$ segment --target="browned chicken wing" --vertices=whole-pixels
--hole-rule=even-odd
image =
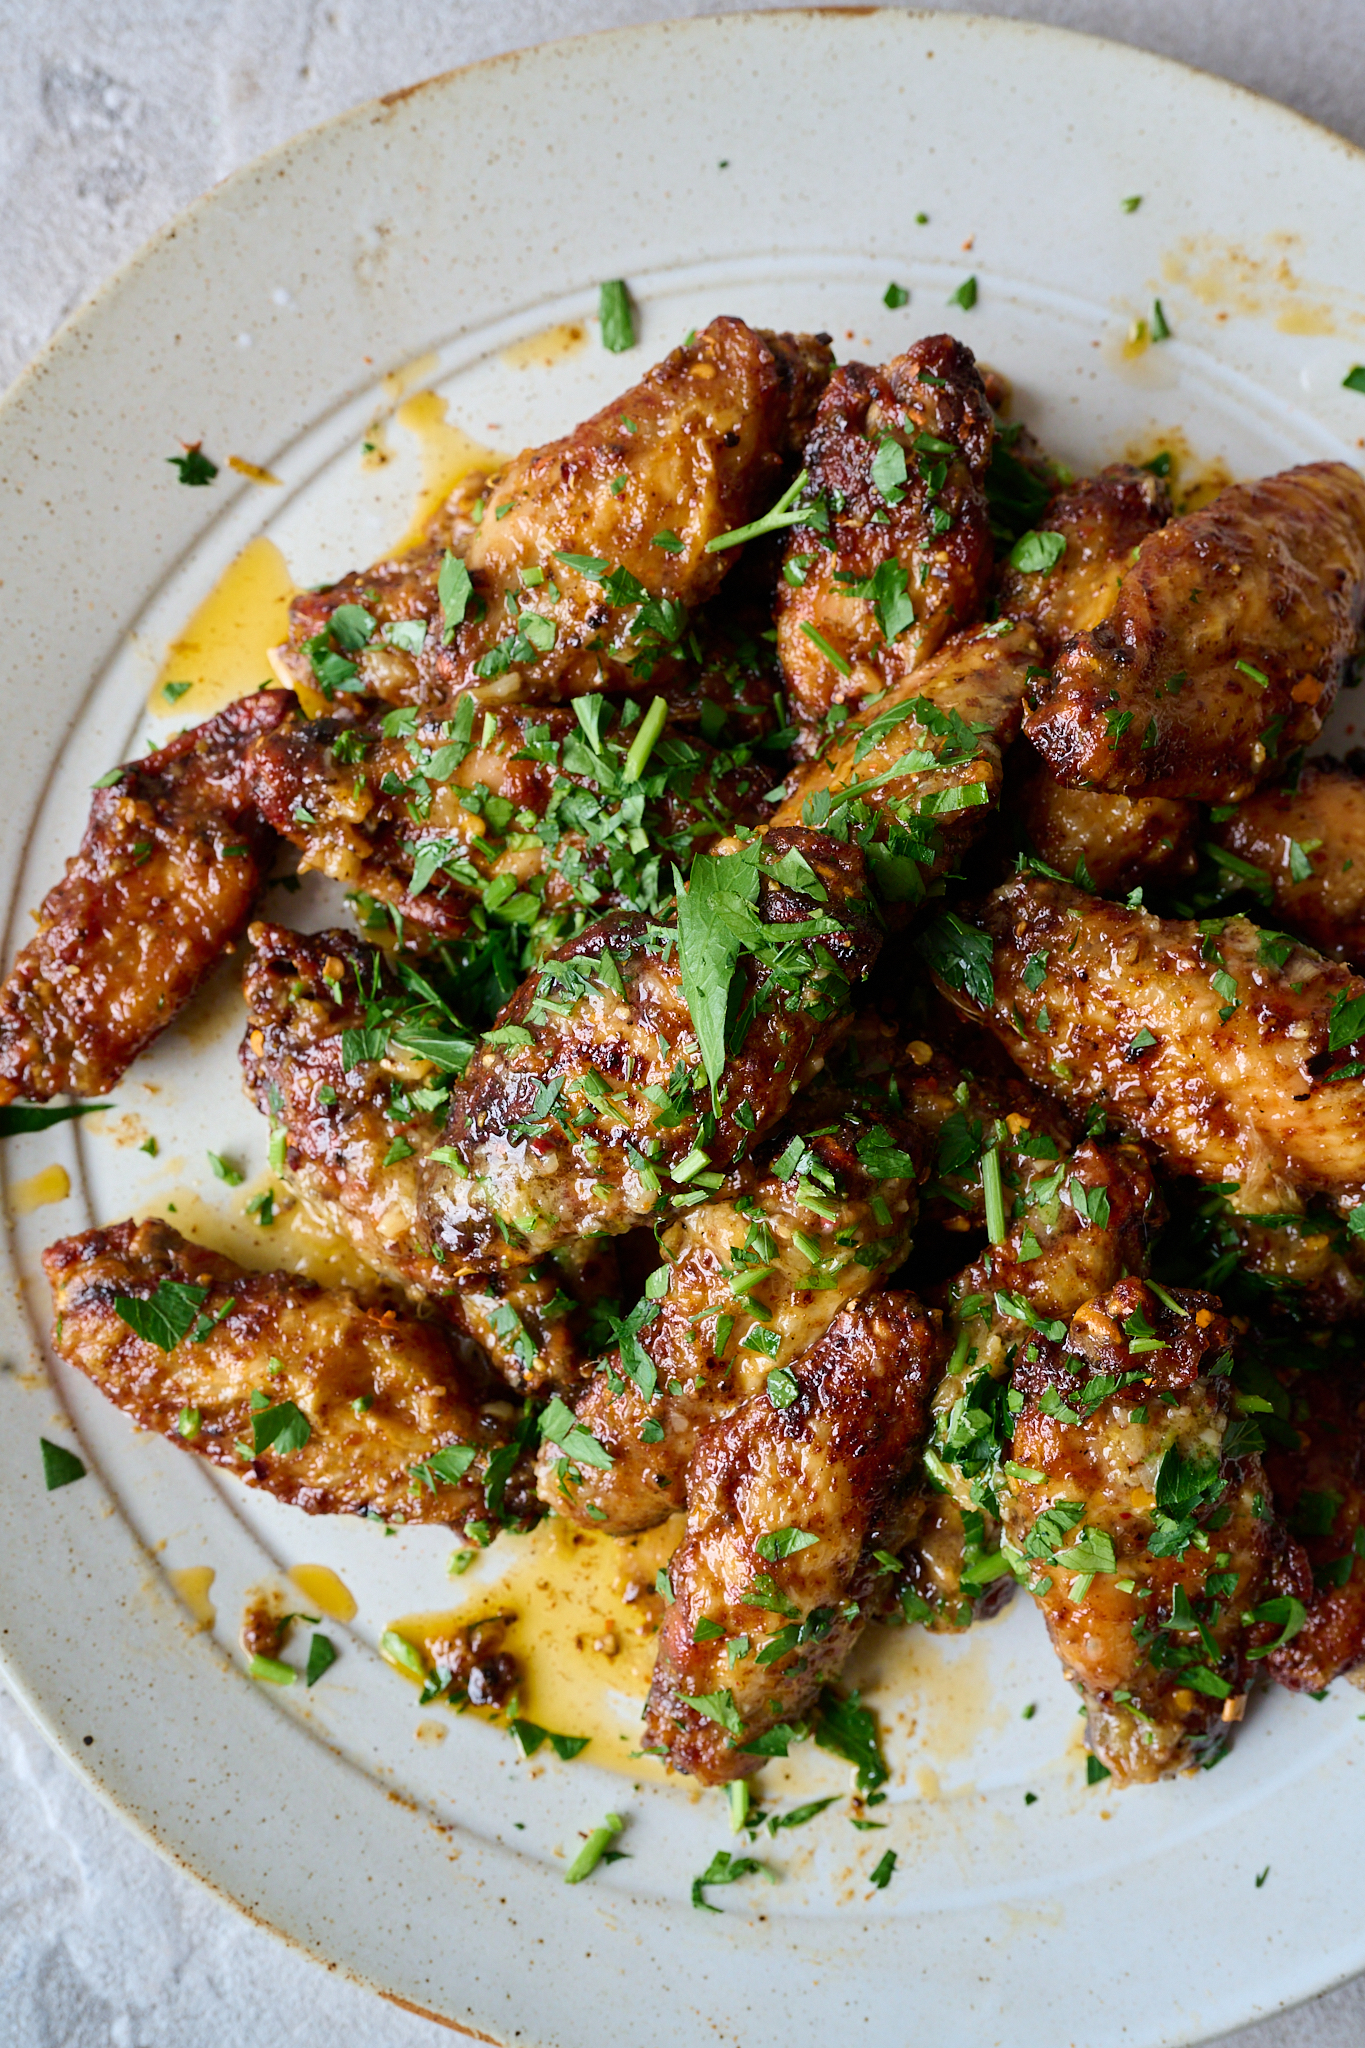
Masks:
[[[21,951],[0,994],[0,1101],[46,1100],[59,1091],[94,1097],[109,1088],[172,1020],[244,928],[276,842],[252,810],[247,764],[252,746],[284,720],[292,705],[286,692],[271,690],[246,698],[135,763],[128,764],[95,793],[82,845],[38,911],[38,932]]]
[[[886,1575],[877,1552],[895,1552],[917,1510],[916,1453],[924,1429],[927,1393],[942,1351],[937,1318],[903,1293],[881,1293],[851,1304],[792,1369],[793,1392],[780,1405],[765,1391],[707,1430],[700,1440],[689,1483],[686,1534],[669,1567],[673,1599],[666,1611],[646,1719],[645,1744],[666,1754],[670,1765],[711,1785],[751,1774],[764,1762],[748,1745],[777,1723],[799,1723],[828,1677],[839,1668],[860,1632]]]
[[[1127,1131],[1148,1141],[1168,1167],[1212,1183],[1237,1185],[1239,1211],[1294,1212],[1314,1192],[1349,1210],[1365,1196],[1365,1086],[1353,1048],[1365,1025],[1365,982],[1310,950],[1261,932],[1244,919],[1169,922],[1050,881],[1020,877],[992,894],[980,916],[993,947],[993,994],[986,1004],[962,985],[964,970],[941,952],[945,991],[965,1014],[983,1019],[1026,1073],[1077,1110],[1102,1103]]]
[[[784,1113],[794,1091],[814,1072],[847,1020],[849,999],[874,960],[878,942],[865,914],[865,872],[861,853],[816,833],[793,829],[696,862],[684,915],[694,920],[682,934],[627,913],[609,916],[558,952],[523,985],[452,1090],[444,1143],[420,1169],[423,1221],[456,1273],[500,1261],[523,1262],[585,1234],[624,1231],[720,1184],[721,1178]],[[706,1088],[706,1053],[689,1009],[688,989],[715,1024],[714,1092]]]
[[[947,335],[924,338],[883,370],[852,363],[836,371],[823,395],[805,454],[812,517],[790,534],[776,601],[777,644],[795,719],[805,728],[804,751],[815,752],[832,709],[840,716],[872,694],[897,684],[952,631],[969,625],[981,614],[992,564],[992,546],[983,485],[992,445],[994,418],[971,351]]]
[[[992,813],[1003,783],[1003,754],[1019,730],[1027,677],[1040,658],[1037,644],[1027,627],[981,626],[949,638],[931,658],[835,734],[815,760],[794,772],[773,821],[778,826],[800,823],[852,837],[867,850],[872,877],[884,899],[916,908],[933,878],[952,867]]]
[[[1022,1398],[1003,1508],[1010,1545],[1042,1612],[1065,1673],[1085,1699],[1091,1748],[1120,1783],[1148,1782],[1211,1759],[1222,1750],[1248,1686],[1249,1653],[1276,1633],[1254,1617],[1273,1540],[1268,1490],[1258,1456],[1239,1451],[1225,1396],[1231,1332],[1214,1296],[1159,1293],[1132,1279],[1076,1312],[1064,1344],[1039,1341],[1027,1348],[1015,1372],[1015,1393]]]
[[[844,1306],[885,1279],[905,1255],[915,1212],[916,1137],[892,1106],[891,1069],[843,1087],[816,1086],[804,1092],[781,1127],[717,1198],[691,1209],[660,1236],[665,1266],[632,1321],[638,1325],[610,1355],[575,1403],[575,1421],[590,1433],[610,1462],[587,1464],[553,1441],[541,1448],[541,1497],[565,1518],[607,1533],[624,1534],[655,1525],[684,1504],[688,1471],[700,1430],[781,1376],[824,1332]]]
[[[1305,1624],[1268,1658],[1267,1667],[1274,1680],[1294,1691],[1318,1691],[1345,1673],[1360,1682],[1358,1668],[1365,1659],[1365,1385],[1358,1362],[1297,1372],[1289,1377],[1290,1423],[1299,1440],[1294,1448],[1273,1440],[1263,1458],[1277,1511],[1302,1554],[1302,1568],[1291,1583],[1307,1611]]]
[[[441,588],[443,557],[433,546],[419,560],[400,559],[293,601],[289,647],[277,657],[286,672],[325,692],[354,687],[394,703],[446,707],[468,689],[487,702],[557,698],[601,688],[634,691],[657,680],[680,651],[690,610],[712,596],[735,559],[734,550],[710,550],[707,545],[768,509],[805,437],[832,360],[825,337],[768,334],[721,317],[653,368],[642,381],[561,440],[521,454],[488,483]]]
[[[1107,618],[1062,649],[1048,678],[1039,679],[1024,728],[1059,780],[1113,792],[1223,802],[1238,800],[1274,771],[1275,762],[1317,735],[1356,646],[1365,604],[1365,479],[1345,464],[1324,462],[1302,466],[1252,484],[1230,486],[1202,509],[1174,520],[1143,542]]]
[[[365,1513],[388,1520],[459,1525],[485,1517],[493,1454],[511,1444],[515,1408],[461,1366],[440,1327],[363,1304],[349,1289],[325,1289],[295,1274],[250,1272],[188,1241],[157,1219],[63,1238],[43,1255],[55,1310],[54,1348],[136,1421],[307,1513]],[[535,1513],[525,1491],[526,1466],[508,1457],[498,1483],[498,1508],[512,1518]]]
[[[1095,629],[1113,611],[1121,581],[1141,544],[1170,518],[1171,508],[1167,487],[1150,471],[1118,463],[1064,487],[1049,501],[1041,534],[1030,536],[1014,551],[1024,561],[1056,555],[1044,568],[1007,566],[999,584],[1000,613],[1029,623],[1051,656],[1071,637]],[[1065,546],[1059,554],[1052,536],[1060,538]]]
[[[408,710],[358,722],[336,716],[280,731],[254,753],[251,769],[252,791],[261,816],[302,850],[302,869],[316,868],[395,907],[405,936],[457,937],[470,928],[476,904],[505,921],[542,927],[551,947],[612,906],[657,913],[673,893],[672,868],[737,825],[756,826],[769,814],[763,795],[774,775],[744,744],[722,755],[698,738],[644,728],[633,699],[620,705],[596,696],[583,700],[584,717],[564,706],[478,708],[466,694],[450,720]]]
[[[1321,756],[1302,766],[1291,786],[1261,789],[1210,829],[1215,844],[1257,872],[1249,875],[1242,866],[1232,869],[1233,880],[1249,886],[1265,900],[1268,915],[1328,956],[1355,965],[1365,965],[1365,784],[1358,755],[1345,763]]]
[[[418,1214],[417,1170],[439,1141],[450,1076],[402,1040],[402,1013],[372,1024],[402,998],[402,985],[379,952],[340,930],[305,935],[257,922],[252,927],[244,987],[250,1019],[240,1051],[248,1092],[285,1138],[283,1174],[312,1211],[348,1239],[377,1274],[476,1339],[502,1377],[517,1387],[573,1386],[587,1370],[580,1346],[585,1309],[614,1283],[614,1261],[607,1248],[584,1239],[535,1264],[453,1279],[435,1254]],[[446,1038],[449,1059],[463,1058],[469,1047]],[[418,1041],[441,1051],[441,1038],[431,1033]]]
[[[1126,894],[1136,887],[1192,874],[1196,866],[1200,812],[1195,805],[1161,797],[1136,797],[1068,787],[1056,780],[1025,744],[1012,761],[1008,802],[1032,851],[1057,872],[1091,886],[1101,894]]]

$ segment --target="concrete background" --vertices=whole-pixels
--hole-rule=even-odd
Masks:
[[[152,232],[234,167],[294,133],[357,102],[483,56],[576,32],[682,15],[746,11],[730,0],[360,0],[208,0],[187,7],[157,0],[0,0],[0,387],[6,384],[67,314]],[[262,2038],[277,2048],[436,2048],[452,2039],[446,2030],[396,2010],[289,1952],[158,1858],[105,1810],[43,1742],[0,1682],[0,2048],[235,2048]],[[1186,61],[1278,98],[1365,146],[1365,0],[1303,0],[1292,10],[1261,0],[994,0],[993,8],[941,7],[942,12],[990,11],[1099,33]],[[1365,2039],[1365,1978],[1296,2011],[1226,2038],[1228,2048],[1358,2048]],[[649,2015],[643,2027],[668,2039],[668,2017]]]

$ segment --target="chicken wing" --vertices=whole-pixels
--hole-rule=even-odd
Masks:
[[[655,1525],[685,1503],[687,1471],[701,1430],[781,1376],[820,1337],[848,1302],[878,1285],[903,1259],[915,1216],[915,1136],[892,1106],[888,1072],[842,1088],[817,1086],[805,1091],[777,1133],[734,1176],[724,1194],[687,1212],[659,1238],[665,1261],[656,1285],[574,1405],[575,1421],[599,1446],[590,1464],[553,1440],[542,1446],[539,1483],[543,1499],[565,1518],[606,1533],[625,1534]]]
[[[526,1493],[526,1464],[515,1444],[516,1409],[461,1366],[440,1327],[364,1305],[349,1289],[325,1289],[294,1274],[250,1272],[184,1239],[160,1220],[122,1224],[61,1240],[43,1255],[55,1309],[54,1345],[60,1355],[136,1421],[305,1512],[367,1514],[387,1520],[465,1525],[492,1516],[522,1521],[536,1512]]]
[[[1150,471],[1120,463],[1063,487],[1048,503],[1043,530],[1026,536],[1014,550],[998,585],[1001,615],[1028,622],[1051,657],[1074,635],[1094,630],[1114,609],[1120,584],[1142,543],[1171,517],[1168,488]]]
[[[1195,871],[1200,814],[1195,805],[1163,797],[1138,797],[1068,787],[1056,779],[1026,744],[1019,750],[1025,759],[1012,761],[1007,802],[1033,852],[1055,871],[1107,895],[1125,894],[1144,884],[1174,881]]]
[[[419,1170],[423,1221],[455,1273],[498,1261],[521,1263],[585,1234],[624,1231],[708,1190],[782,1117],[794,1091],[815,1072],[847,1019],[849,1000],[876,956],[877,938],[865,914],[865,868],[858,850],[795,828],[694,863],[683,931],[625,913],[607,917],[561,950],[523,985],[452,1090],[444,1142]]]
[[[934,655],[833,736],[816,760],[794,771],[773,822],[780,827],[800,823],[851,838],[866,849],[873,880],[884,900],[917,908],[933,879],[953,866],[978,833],[1000,797],[1004,752],[1018,733],[1027,677],[1041,657],[1029,629],[1002,623],[953,635]]]
[[[1271,1677],[1291,1690],[1317,1692],[1344,1673],[1360,1683],[1359,1667],[1365,1660],[1365,1409],[1365,1385],[1357,1358],[1344,1366],[1331,1364],[1287,1375],[1291,1421],[1273,1436],[1263,1460],[1277,1510],[1302,1554],[1302,1568],[1292,1585],[1306,1611],[1306,1621],[1266,1661]]]
[[[1365,1027],[1365,982],[1312,951],[1258,930],[1244,919],[1169,922],[1050,881],[1020,877],[993,893],[980,911],[984,933],[941,925],[928,938],[942,986],[963,1013],[984,1020],[1025,1072],[1077,1110],[1102,1103],[1127,1131],[1148,1141],[1168,1167],[1210,1183],[1237,1185],[1240,1212],[1294,1212],[1315,1192],[1347,1211],[1365,1196],[1365,1089],[1355,1042]]]
[[[1277,922],[1332,958],[1365,966],[1365,780],[1359,755],[1346,762],[1320,756],[1302,766],[1291,784],[1260,790],[1211,827],[1211,841],[1241,865],[1228,864],[1232,883],[1251,888]]]
[[[666,1610],[646,1716],[645,1746],[665,1754],[671,1766],[711,1785],[753,1774],[765,1759],[750,1746],[774,1725],[798,1723],[850,1651],[885,1580],[879,1552],[895,1551],[916,1511],[916,1451],[924,1429],[927,1391],[942,1351],[937,1319],[905,1294],[882,1292],[850,1305],[792,1369],[793,1392],[782,1404],[763,1392],[702,1434],[689,1481],[686,1534],[669,1567],[673,1601]]]
[[[457,937],[470,928],[476,905],[489,917],[532,930],[542,950],[551,950],[608,908],[623,907],[658,915],[673,893],[672,869],[737,825],[756,826],[769,814],[763,795],[774,775],[745,744],[721,754],[704,742],[664,730],[651,744],[632,700],[624,700],[631,722],[599,694],[580,700],[580,708],[508,706],[481,712],[467,693],[449,720],[407,710],[357,722],[338,716],[282,730],[254,753],[251,769],[253,794],[262,817],[303,851],[302,869],[316,868],[395,907],[405,936]]]
[[[166,1028],[245,927],[276,841],[252,810],[247,770],[251,747],[287,718],[292,699],[275,689],[245,698],[141,760],[121,767],[96,790],[81,847],[38,911],[38,932],[21,951],[0,994],[0,1101],[45,1100],[60,1092],[96,1097],[115,1083],[136,1057]]]
[[[1247,1690],[1251,1656],[1276,1633],[1254,1616],[1274,1538],[1266,1478],[1245,1430],[1227,1417],[1230,1328],[1212,1295],[1159,1293],[1132,1279],[1078,1310],[1063,1343],[1041,1342],[1027,1350],[1013,1377],[1018,1415],[1003,1507],[1010,1548],[1045,1617],[1054,1649],[1086,1704],[1091,1748],[1119,1783],[1148,1782],[1217,1757]]]
[[[1345,464],[1322,462],[1225,490],[1200,510],[1173,520],[1143,542],[1106,619],[1062,648],[1049,677],[1039,678],[1024,729],[1060,781],[1115,792],[1225,803],[1238,800],[1275,771],[1275,762],[1317,735],[1356,647],[1365,605],[1365,479]]]
[[[806,753],[816,752],[832,711],[838,719],[869,696],[895,686],[951,632],[979,618],[987,592],[993,550],[984,487],[994,432],[993,415],[971,351],[947,335],[924,338],[883,370],[852,363],[835,372],[821,400],[805,455],[809,517],[791,531],[775,607],[778,652]]]
[[[807,433],[832,360],[825,337],[769,334],[721,317],[667,357],[630,390],[561,440],[521,454],[489,482],[458,539],[460,551],[449,570],[437,548],[354,575],[333,588],[294,599],[289,644],[276,657],[284,672],[326,693],[353,687],[395,703],[448,708],[463,691],[478,691],[482,702],[549,700],[605,687],[631,692],[658,680],[681,649],[690,611],[714,594],[736,555],[707,545],[750,522],[770,505]]]
[[[416,1032],[410,992],[379,952],[340,930],[306,935],[259,923],[252,925],[244,984],[249,1017],[240,1053],[248,1092],[284,1137],[283,1175],[311,1210],[350,1241],[375,1273],[479,1342],[500,1375],[517,1388],[573,1387],[587,1370],[580,1343],[592,1301],[613,1289],[615,1263],[609,1251],[587,1239],[533,1265],[453,1279],[433,1249],[418,1216],[417,1167],[440,1141],[440,1114],[448,1099],[448,1073],[400,1038]],[[414,1041],[457,1064],[471,1048],[448,1033],[429,1030]]]

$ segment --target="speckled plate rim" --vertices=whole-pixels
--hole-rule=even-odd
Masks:
[[[351,111],[238,172],[159,235],[67,323],[0,404],[0,532],[11,664],[0,694],[12,712],[0,857],[14,932],[13,882],[60,750],[128,627],[173,569],[240,508],[244,483],[205,503],[145,458],[172,417],[211,426],[218,443],[267,456],[393,366],[444,340],[586,288],[597,278],[855,246],[894,265],[936,147],[991,220],[970,260],[987,287],[1026,272],[1040,288],[1121,308],[1160,271],[1143,216],[1119,256],[1114,194],[1141,186],[1191,233],[1253,234],[1259,208],[1302,235],[1304,274],[1332,281],[1358,268],[1365,156],[1297,116],[1221,82],[1116,45],[1019,23],[892,11],[827,10],[658,24],[498,58]],[[793,2044],[823,2040],[841,2022],[923,2033],[947,2021],[964,2046],[1080,2035],[1090,2044],[1191,2042],[1307,1996],[1365,1966],[1365,1928],[1349,1902],[1365,1869],[1349,1823],[1360,1801],[1341,1750],[1287,1783],[1271,1839],[1234,1796],[1221,1831],[1191,1848],[1176,1878],[1154,1861],[1079,1899],[1060,1880],[1054,1919],[984,1927],[958,1912],[908,1917],[853,1909],[831,1921],[715,1920],[634,1900],[626,1874],[567,1893],[532,1862],[486,1842],[461,1844],[221,1674],[221,1660],[191,1636],[99,1479],[44,1497],[29,1448],[52,1403],[7,1243],[0,1397],[0,1659],[21,1700],[96,1791],[169,1856],[284,1937],[400,2002],[491,2040],[631,2047],[644,2015],[666,2011],[675,2038],[724,2038],[745,2012]],[[1191,299],[1171,361],[1185,348],[1323,446],[1354,454],[1361,421],[1339,392],[1341,347],[1303,343],[1293,360],[1264,317],[1219,324]],[[270,249],[282,243],[310,269],[309,326],[260,302]],[[728,208],[698,207],[693,182],[741,125],[760,167],[731,182]],[[1276,1864],[1276,1914],[1252,1927],[1253,1900],[1223,1881],[1255,1848]],[[458,227],[431,228],[431,195],[461,194]],[[964,268],[966,258],[932,232],[915,253]],[[906,107],[905,85],[933,61],[926,104]],[[231,350],[249,305],[251,362]],[[854,223],[839,192],[876,195]],[[566,207],[566,180],[595,202]]]

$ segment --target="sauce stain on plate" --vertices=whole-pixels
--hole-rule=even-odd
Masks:
[[[418,441],[423,477],[409,527],[396,551],[401,553],[419,545],[426,537],[426,529],[439,511],[457,482],[474,471],[489,473],[500,467],[504,459],[472,439],[448,419],[448,400],[429,388],[418,392],[400,404],[395,414],[396,423]]]
[[[548,367],[569,356],[578,353],[587,343],[587,327],[582,321],[556,323],[523,340],[511,344],[500,351],[499,360],[511,368]]]
[[[72,1191],[68,1171],[60,1164],[54,1164],[16,1183],[10,1192],[9,1203],[12,1215],[21,1216],[29,1214],[42,1207],[64,1201]]]
[[[339,1623],[346,1624],[353,1620],[357,1612],[357,1603],[349,1589],[335,1571],[324,1565],[304,1563],[291,1567],[288,1575],[306,1599],[324,1615]]]
[[[173,1588],[190,1613],[199,1631],[212,1629],[217,1612],[208,1596],[216,1575],[214,1568],[203,1566],[193,1566],[169,1571],[167,1576]]]
[[[1361,294],[1307,280],[1294,268],[1302,236],[1283,231],[1263,236],[1260,249],[1204,234],[1182,237],[1162,258],[1164,281],[1181,287],[1218,314],[1232,314],[1272,320],[1280,333],[1323,336],[1355,332],[1365,325],[1365,303]]]
[[[147,703],[150,710],[161,716],[177,715],[184,723],[199,722],[273,678],[267,651],[288,636],[288,604],[296,589],[280,549],[265,536],[256,536],[236,557],[169,649]]]

